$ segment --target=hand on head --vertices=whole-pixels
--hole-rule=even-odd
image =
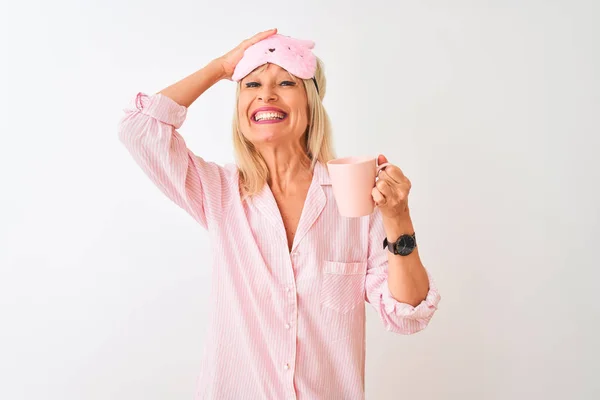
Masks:
[[[258,33],[250,38],[247,39],[242,42],[236,47],[224,55],[217,59],[223,70],[224,78],[230,80],[234,72],[236,66],[242,58],[246,49],[264,39],[277,33],[277,28]]]

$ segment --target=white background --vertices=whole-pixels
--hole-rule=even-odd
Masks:
[[[152,94],[190,74],[256,32],[277,26],[282,34],[316,41],[315,53],[324,60],[329,83],[325,103],[333,122],[337,155],[384,154],[412,179],[411,205],[423,260],[441,287],[442,302],[429,327],[414,337],[386,333],[372,309],[368,308],[367,399],[600,399],[598,273],[600,149],[600,4],[596,1],[406,1],[307,0],[300,2],[93,0],[2,2],[0,189],[0,394],[1,400],[192,399],[205,332],[209,270],[208,237],[201,227],[150,183],[117,139],[117,124],[123,109],[139,90]],[[233,161],[230,131],[235,84],[221,81],[191,106],[181,132],[194,152],[220,164]]]

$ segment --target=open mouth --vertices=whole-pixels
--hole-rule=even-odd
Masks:
[[[251,117],[252,121],[256,123],[276,123],[286,119],[288,115],[282,111],[278,110],[257,110]]]

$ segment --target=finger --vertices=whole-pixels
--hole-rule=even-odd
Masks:
[[[409,192],[411,188],[411,183],[409,179],[404,176],[400,179],[398,177],[394,178],[393,179],[392,174],[389,174],[385,173],[387,174],[383,174],[378,178],[382,179],[388,183],[392,188],[396,188],[396,189],[400,188],[402,191]]]
[[[378,206],[386,204],[387,200],[383,194],[375,187],[372,191],[372,196],[375,203]]]
[[[397,183],[402,183],[404,182],[406,178],[402,171],[397,167],[395,166],[388,166],[381,172],[379,176],[388,178],[392,181],[396,182]]]
[[[380,165],[388,162],[387,158],[383,155],[381,153],[378,157],[378,165]]]
[[[250,45],[254,44],[262,40],[263,39],[268,37],[275,33],[276,33],[277,29],[275,28],[262,32],[261,32],[255,35],[251,38],[249,39]]]
[[[376,187],[384,196],[388,197],[392,195],[393,189],[392,191],[392,186],[384,179],[380,178],[376,183]]]
[[[396,198],[401,201],[408,197],[411,188],[410,183],[406,177],[403,182],[399,183],[393,181],[387,176],[379,178],[385,182],[386,182],[391,189],[390,194],[384,191],[383,194],[389,197],[392,196]]]

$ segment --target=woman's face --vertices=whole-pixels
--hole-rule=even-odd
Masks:
[[[302,80],[292,75],[282,68],[274,64],[268,64],[258,68],[242,80],[238,102],[238,116],[242,133],[251,143],[256,144],[298,142],[308,127],[308,105],[306,92]]]

